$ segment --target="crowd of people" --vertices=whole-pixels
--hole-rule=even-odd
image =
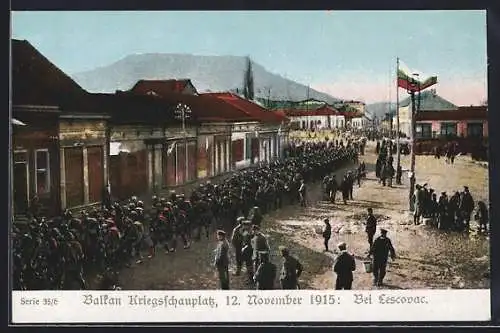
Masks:
[[[477,201],[477,208],[471,193],[470,192],[468,186],[464,186],[462,191],[457,191],[449,197],[446,192],[441,192],[439,199],[435,190],[431,188],[426,184],[421,185],[417,184],[413,195],[414,205],[414,224],[419,225],[425,217],[429,219],[431,224],[441,230],[448,230],[469,232],[471,219],[473,218],[478,221],[479,227],[479,231],[487,232],[489,221],[489,210],[484,201]],[[474,210],[476,213],[473,217]]]
[[[234,173],[221,184],[213,184],[209,181],[196,187],[189,196],[172,192],[166,197],[153,197],[149,206],[134,196],[125,203],[106,201],[101,208],[83,212],[77,217],[67,210],[62,216],[50,219],[34,214],[27,225],[15,225],[13,230],[14,278],[14,290],[85,289],[89,287],[88,277],[101,274],[99,289],[112,289],[119,286],[118,272],[135,260],[139,262],[147,250],[147,257],[153,257],[159,247],[167,253],[176,252],[180,240],[184,249],[189,249],[191,242],[206,237],[216,229],[218,237],[223,238],[226,232],[233,231],[231,241],[236,250],[239,274],[244,263],[248,276],[248,282],[254,285],[261,279],[265,280],[267,269],[259,269],[261,263],[266,263],[267,244],[259,230],[264,214],[283,206],[296,204],[307,205],[307,183],[321,180],[323,176],[338,168],[357,161],[359,146],[351,142],[329,140],[324,142],[301,142],[291,144],[285,159]],[[221,285],[225,289],[229,282],[225,261],[217,260]],[[287,267],[282,274],[283,288],[289,288],[296,279],[288,276]],[[281,249],[287,266],[294,262],[286,249]],[[223,248],[217,253],[224,253]],[[259,282],[260,287],[266,283]]]

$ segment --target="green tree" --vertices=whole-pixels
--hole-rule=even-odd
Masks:
[[[244,76],[243,89],[243,94],[245,98],[249,100],[253,100],[255,96],[254,95],[254,83],[252,65],[250,57],[247,57],[246,68]]]

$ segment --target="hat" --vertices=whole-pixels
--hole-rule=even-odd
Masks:
[[[386,229],[382,228],[381,227],[380,232],[384,234],[388,232]]]
[[[464,190],[469,190],[468,186],[463,186],[464,188]]]
[[[244,222],[245,218],[242,216],[241,216],[237,218],[237,222],[240,223]]]
[[[338,244],[338,248],[341,250],[346,249],[347,246],[345,242],[342,242]]]
[[[327,221],[329,224],[329,218],[326,218],[322,221],[326,223]]]
[[[441,192],[442,195],[446,195],[446,192]]]
[[[421,187],[421,185],[417,184],[414,186],[418,189],[422,188]]]
[[[226,234],[226,232],[222,230],[217,230],[217,235],[225,236]]]

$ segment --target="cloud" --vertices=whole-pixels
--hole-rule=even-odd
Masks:
[[[323,83],[313,84],[311,87],[316,90],[321,91],[342,99],[352,99],[361,100],[367,103],[371,103],[390,100],[395,101],[396,88],[395,83],[390,85],[387,79],[384,83],[382,80],[374,81],[370,81],[365,78],[361,79],[352,79],[330,83]],[[487,97],[487,88],[486,79],[478,76],[472,77],[438,77],[438,83],[435,87],[438,94],[442,97],[458,105],[477,105],[483,102]],[[400,98],[406,98],[406,93],[400,88]]]

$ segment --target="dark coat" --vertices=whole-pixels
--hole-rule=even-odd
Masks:
[[[254,279],[256,283],[256,290],[270,290],[274,289],[274,282],[276,277],[277,271],[277,266],[270,262],[262,262],[259,266],[255,274]]]
[[[218,242],[217,247],[215,251],[215,265],[219,268],[227,268],[229,265],[229,246],[228,241],[224,240]]]
[[[333,269],[339,279],[343,281],[353,281],[353,272],[356,268],[355,260],[353,256],[344,250],[337,258],[334,265]]]

